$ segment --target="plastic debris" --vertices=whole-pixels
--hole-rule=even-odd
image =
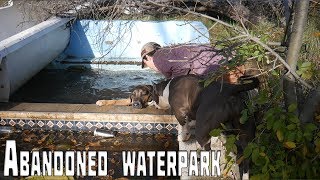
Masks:
[[[104,137],[111,138],[115,137],[115,132],[113,131],[101,129],[95,129],[94,134],[94,136],[100,136]]]

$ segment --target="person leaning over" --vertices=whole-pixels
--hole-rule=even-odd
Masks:
[[[227,60],[224,56],[220,54],[220,51],[214,48],[209,45],[197,44],[190,44],[170,46],[166,47],[162,47],[158,44],[154,42],[148,42],[143,46],[141,50],[142,64],[142,69],[146,66],[162,74],[167,78],[172,78],[183,75],[192,74],[204,76],[212,72],[217,70],[222,62]]]

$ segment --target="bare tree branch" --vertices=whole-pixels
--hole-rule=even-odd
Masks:
[[[183,12],[192,14],[196,15],[200,17],[204,17],[212,20],[218,23],[223,24],[223,25],[236,30],[237,31],[239,31],[236,27],[224,22],[220,20],[207,15],[199,13],[193,11],[187,10],[180,8],[172,6],[160,4],[152,1],[148,0],[149,3],[162,7],[170,8]]]

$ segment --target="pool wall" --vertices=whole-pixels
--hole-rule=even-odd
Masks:
[[[33,76],[46,66],[61,53],[62,53],[69,43],[70,29],[67,25],[70,19],[54,17],[50,19],[34,26],[19,33],[0,41],[0,102],[6,102],[9,100],[9,96],[25,83]]]
[[[209,34],[207,29],[204,24],[198,21],[147,21],[125,20],[116,20],[112,21],[102,20],[77,20],[71,27],[70,43],[60,57],[56,59],[55,63],[58,64],[62,62],[65,64],[72,63],[90,63],[92,68],[95,68],[94,64],[121,64],[120,66],[128,64],[138,65],[141,61],[140,55],[142,46],[146,43],[151,41],[156,42],[163,46],[185,43],[209,43]],[[139,65],[135,67],[141,69]],[[61,66],[57,66],[59,69]]]
[[[140,59],[141,46],[150,41],[156,42],[163,46],[166,45],[184,43],[209,43],[208,39],[209,35],[206,27],[201,22],[195,21],[154,21],[116,20],[112,21],[100,20],[78,20],[72,25],[70,43],[65,52],[66,55],[77,58],[102,58],[110,60],[114,59],[121,60],[130,60],[128,59],[136,60]]]

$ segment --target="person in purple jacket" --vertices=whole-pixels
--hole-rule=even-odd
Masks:
[[[221,53],[220,51],[214,48],[209,45],[197,44],[190,44],[170,46],[166,47],[162,47],[158,44],[154,42],[148,42],[143,46],[141,50],[142,64],[142,69],[146,66],[162,74],[167,78],[172,78],[183,75],[192,74],[203,76],[207,75],[211,72],[215,71],[219,68],[221,63],[226,59]]]

